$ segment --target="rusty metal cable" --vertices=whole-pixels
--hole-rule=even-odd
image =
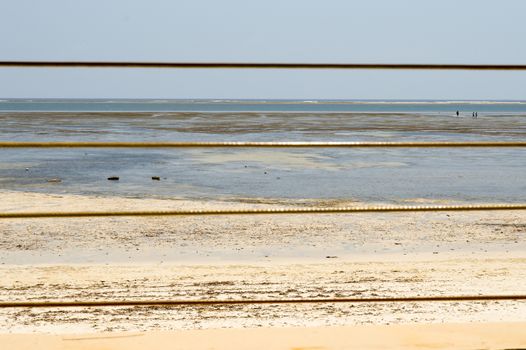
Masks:
[[[425,63],[421,64],[405,63],[313,63],[245,62],[143,62],[121,61],[24,61],[6,60],[0,62],[0,67],[39,68],[37,67],[50,68],[147,68],[164,69],[168,68],[189,69],[339,69],[400,70],[478,70],[521,71],[526,70],[526,64],[439,64]]]
[[[243,299],[233,300],[229,299],[223,300],[106,300],[84,301],[20,301],[0,302],[0,308],[20,308],[24,307],[33,308],[56,308],[79,307],[113,307],[146,306],[201,306],[224,305],[244,305],[267,304],[299,304],[334,303],[399,303],[422,302],[466,302],[489,301],[519,301],[526,300],[526,295],[476,295],[472,296],[428,296],[406,297],[382,297],[360,298],[310,298],[288,299]]]
[[[35,142],[31,141],[27,142],[0,141],[0,148],[448,148],[471,147],[489,147],[493,148],[512,147],[526,147],[526,141],[513,141],[495,142],[491,141],[443,142],[301,142],[196,142],[110,142],[99,141],[95,142]]]
[[[200,210],[172,210],[150,211],[89,211],[67,212],[4,212],[0,213],[0,219],[46,218],[96,217],[139,216],[201,216],[224,215],[264,215],[287,214],[329,214],[350,213],[389,212],[426,212],[449,211],[484,211],[507,210],[526,210],[526,203],[521,204],[499,204],[465,205],[427,206],[377,206],[355,207],[336,207],[332,208],[322,207],[282,208],[267,208]]]

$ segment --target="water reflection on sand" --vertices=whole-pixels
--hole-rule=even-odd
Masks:
[[[521,181],[526,159],[524,149],[247,149],[145,149],[5,149],[0,151],[0,187],[10,190],[24,189],[39,192],[134,196],[205,198],[234,197],[335,198],[356,199],[362,201],[397,201],[409,198],[437,198],[482,201],[522,201],[526,192],[526,185]],[[526,135],[526,117],[519,115],[482,115],[477,119],[455,117],[447,114],[311,113],[166,113],[29,112],[25,113],[0,113],[0,139],[12,141],[35,140],[72,141],[279,141],[460,141],[486,140],[499,141],[524,140]],[[119,176],[121,181],[111,183],[106,180],[108,176]],[[60,178],[63,182],[50,184],[49,178]],[[151,176],[161,176],[161,181],[152,183]]]

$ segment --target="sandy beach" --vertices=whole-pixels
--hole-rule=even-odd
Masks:
[[[38,348],[73,350],[88,349],[135,350],[152,348],[159,349],[270,349],[282,350],[361,349],[365,350],[382,349],[388,350],[411,349],[467,350],[478,349],[521,349],[526,347],[525,323],[461,324],[371,326],[298,328],[237,329],[136,333],[118,333],[90,335],[65,335],[61,336],[45,335],[0,335],[0,343],[9,344],[14,348],[21,350]]]
[[[146,218],[5,219],[0,222],[0,270],[3,301],[37,300],[218,299],[348,297],[504,294],[522,294],[526,274],[526,242],[523,237],[525,228],[523,211],[496,212],[341,214],[269,216]],[[67,309],[0,309],[0,329],[5,333],[73,334],[99,332],[136,332],[226,328],[351,326],[369,324],[379,325],[416,323],[485,322],[526,322],[526,303],[518,301],[494,302],[449,302],[451,303],[277,305],[81,308]],[[244,202],[142,199],[72,195],[51,195],[10,191],[2,193],[1,211],[66,211],[115,208],[140,210],[220,208],[360,205],[356,202],[326,201],[248,200]],[[423,204],[430,201],[412,199]]]
[[[374,213],[295,215],[4,219],[0,220],[0,290],[3,301],[163,300],[217,300],[397,297],[524,294],[526,275],[526,211],[493,211],[483,212]],[[0,212],[48,212],[124,210],[183,210],[367,206],[378,205],[461,205],[523,202],[522,149],[302,150],[115,150],[2,150]],[[250,348],[404,348],[428,346],[434,348],[514,348],[522,346],[520,335],[526,321],[526,301],[474,301],[470,302],[351,303],[128,307],[26,308],[0,308],[0,342],[22,348],[38,342],[52,348],[110,348],[155,347],[176,343],[182,348],[208,346],[195,339],[209,339],[220,348],[236,348],[233,339],[253,339]],[[57,113],[2,113],[5,140],[119,141],[204,140],[289,140],[433,141],[521,140],[525,130],[523,118],[513,115],[482,115],[480,120],[452,117],[444,112],[432,114],[200,113]],[[426,341],[407,341],[422,334]],[[120,176],[120,181],[107,181],[108,176]],[[508,329],[506,341],[498,329]],[[370,339],[382,339],[382,343],[369,343]],[[275,340],[273,344],[256,339]]]
[[[525,1],[289,1],[56,1],[4,1],[0,7],[0,266],[0,350],[145,350],[149,349],[232,350],[526,350],[526,50]]]

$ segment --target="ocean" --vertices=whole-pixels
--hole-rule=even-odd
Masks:
[[[408,203],[429,200],[457,202],[523,202],[526,194],[526,148],[387,149],[0,149],[0,186],[2,190],[132,197],[244,200],[285,199],[290,200],[313,199],[343,199],[363,202]],[[526,101],[359,101],[231,100],[82,100],[4,99],[0,102],[0,141],[11,141],[484,141],[526,141]],[[107,181],[108,176],[119,176],[119,182]],[[151,176],[159,176],[161,181],[152,181]],[[478,112],[478,118],[472,118],[472,112]],[[62,182],[48,182],[56,177]]]
[[[0,111],[45,111],[54,112],[58,111],[69,112],[137,112],[141,111],[150,112],[325,112],[329,113],[344,112],[427,113],[444,113],[462,111],[469,114],[475,111],[486,113],[504,114],[511,113],[526,114],[526,101],[463,101],[433,100],[294,100],[236,100],[200,99],[196,100],[186,99],[182,100],[158,99],[20,99],[0,99]]]

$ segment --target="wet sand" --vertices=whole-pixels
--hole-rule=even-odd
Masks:
[[[401,137],[416,140],[428,137],[446,139],[475,137],[480,140],[485,139],[522,139],[526,132],[526,121],[522,113],[506,112],[481,114],[478,119],[467,117],[455,117],[454,112],[406,113],[386,112],[382,113],[366,112],[270,112],[259,112],[159,112],[0,112],[0,118],[4,126],[5,139],[30,139],[34,141],[52,136],[55,140],[82,138],[89,140],[98,140],[118,136],[126,140],[154,139],[193,138],[209,138],[218,135],[215,139],[249,139],[262,136],[276,137],[276,133],[294,140],[301,138],[330,139],[337,140],[352,136],[362,140],[373,140],[377,138]]]

